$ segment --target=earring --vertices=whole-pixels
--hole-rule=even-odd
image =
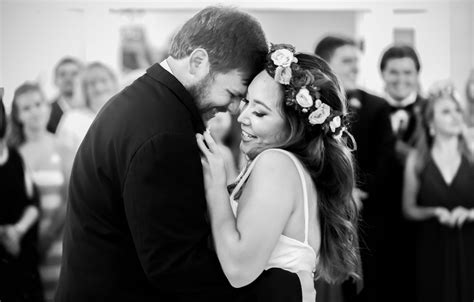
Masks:
[[[429,131],[430,136],[435,136],[435,131],[433,127],[431,127],[430,126]]]

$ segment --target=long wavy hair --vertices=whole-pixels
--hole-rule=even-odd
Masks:
[[[278,147],[293,153],[301,160],[309,172],[317,189],[319,218],[322,238],[318,265],[315,277],[331,283],[342,281],[349,277],[360,278],[356,271],[359,265],[358,248],[358,223],[359,215],[357,207],[352,197],[352,192],[355,186],[355,170],[353,157],[345,139],[335,138],[328,128],[320,125],[308,125],[306,118],[282,101],[279,106],[286,123],[289,134],[286,140]],[[310,71],[314,78],[314,85],[320,88],[321,100],[335,110],[347,115],[347,108],[345,94],[337,77],[326,62],[321,58],[315,55],[299,53],[296,57],[300,68]]]
[[[20,120],[19,115],[18,100],[19,96],[32,92],[37,92],[41,95],[42,99],[46,102],[44,94],[39,85],[35,83],[26,82],[17,88],[14,93],[10,118],[10,131],[8,137],[8,145],[16,148],[22,145],[26,141],[25,136],[23,128],[23,124]]]
[[[418,124],[415,137],[417,138],[415,146],[416,148],[416,153],[415,170],[418,175],[422,172],[428,162],[434,141],[434,136],[430,132],[431,124],[434,118],[434,108],[437,102],[448,99],[454,102],[458,110],[462,111],[462,107],[457,94],[452,83],[450,82],[440,82],[430,89],[427,101],[422,104],[421,111],[421,118]],[[468,145],[467,139],[464,133],[460,133],[459,138],[459,143],[458,147],[460,154],[464,156],[472,163],[474,163],[474,155]],[[465,123],[465,115],[463,115]]]

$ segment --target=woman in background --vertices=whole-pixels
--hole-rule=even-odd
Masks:
[[[41,217],[39,227],[39,241],[41,258],[40,273],[47,301],[51,301],[59,278],[62,250],[62,231],[64,223],[66,208],[66,187],[70,169],[68,164],[71,153],[57,140],[55,136],[46,130],[50,112],[50,106],[38,85],[26,82],[15,90],[12,104],[11,121],[12,130],[9,139],[10,144],[19,150],[27,166],[32,172],[33,181],[39,190]]]
[[[118,91],[118,84],[116,76],[111,69],[102,63],[98,62],[94,62],[86,66],[78,82],[79,87],[78,92],[78,97],[82,99],[81,101],[85,106],[68,111],[60,122],[57,132],[58,138],[75,153],[80,145],[95,117],[104,104]]]
[[[416,279],[417,301],[444,302],[465,302],[472,301],[474,294],[474,217],[474,195],[472,189],[474,178],[474,158],[466,143],[463,133],[465,126],[460,104],[455,95],[452,85],[442,84],[431,91],[429,99],[422,109],[422,118],[416,150],[412,151],[407,160],[404,183],[403,207],[405,215],[410,219],[418,221],[416,239]]]
[[[3,91],[0,91],[0,301],[24,301],[39,302],[44,300],[38,270],[37,237],[37,226],[39,215],[38,202],[31,179],[25,170],[22,158],[16,149],[6,147],[7,120],[2,100]]]

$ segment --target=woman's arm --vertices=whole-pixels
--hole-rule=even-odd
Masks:
[[[16,256],[20,253],[21,247],[21,241],[23,237],[27,232],[33,225],[37,220],[39,216],[39,212],[36,206],[31,205],[27,206],[22,216],[19,221],[15,224],[11,225],[6,225],[4,228],[5,237],[4,242],[5,247],[11,254]]]
[[[436,217],[441,220],[447,219],[449,220],[450,213],[447,209],[439,207],[428,207],[418,206],[416,202],[417,197],[419,189],[419,180],[416,174],[416,164],[417,156],[416,151],[412,151],[408,156],[405,167],[404,177],[403,196],[403,211],[405,215],[408,219],[415,220],[424,220]]]
[[[279,237],[282,233],[294,209],[295,189],[301,186],[296,169],[290,158],[278,152],[269,151],[260,156],[247,183],[244,191],[239,201],[237,220],[234,216],[229,201],[229,196],[225,186],[225,182],[220,175],[225,174],[223,160],[214,145],[212,139],[205,134],[207,144],[209,149],[204,145],[202,136],[198,138],[198,143],[205,156],[203,164],[206,187],[206,194],[210,216],[212,230],[218,257],[224,272],[231,284],[235,287],[242,287],[254,281],[263,271],[277,243]]]

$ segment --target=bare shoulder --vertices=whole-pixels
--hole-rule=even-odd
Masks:
[[[298,172],[294,162],[290,156],[284,152],[274,149],[269,149],[260,154],[256,160],[255,166],[252,173],[256,176],[265,176],[265,179],[269,179],[278,184],[287,185],[292,185],[298,181]]]

